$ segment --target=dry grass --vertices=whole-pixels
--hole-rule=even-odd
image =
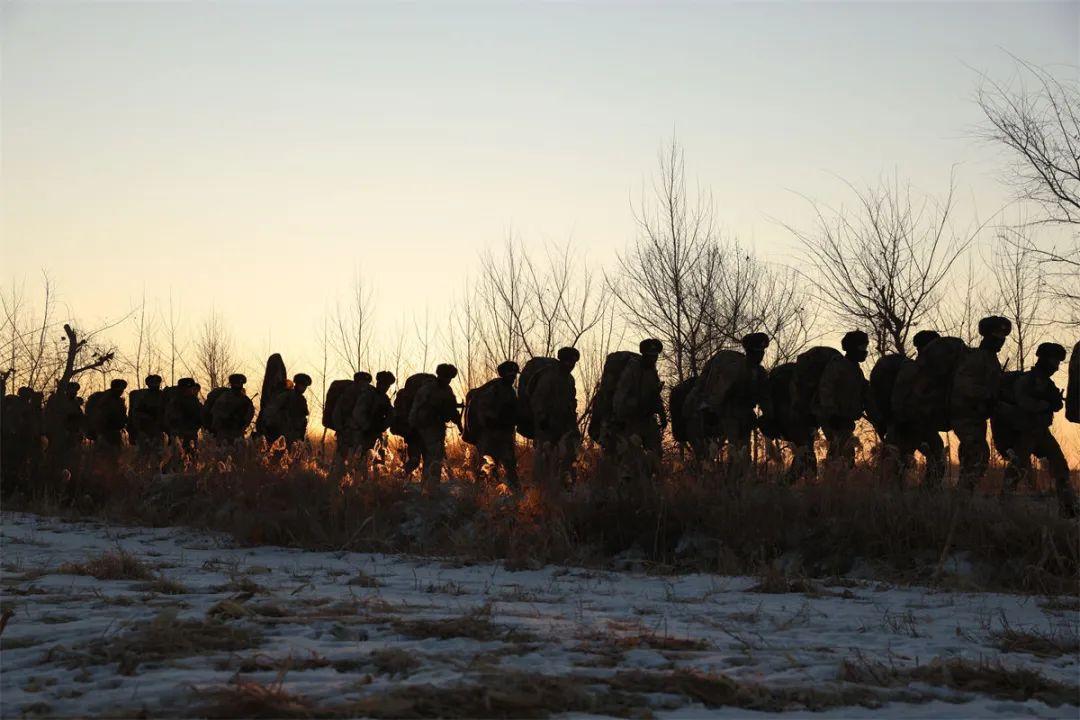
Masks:
[[[783,487],[775,465],[759,466],[750,478],[728,478],[722,469],[694,468],[670,452],[658,478],[613,483],[592,448],[584,451],[577,468],[578,484],[570,494],[541,492],[531,482],[527,449],[520,460],[526,491],[520,499],[510,499],[496,486],[472,480],[459,448],[451,446],[447,466],[456,481],[449,496],[424,499],[415,492],[415,477],[405,481],[396,455],[364,482],[331,477],[324,464],[303,453],[275,461],[256,452],[234,463],[222,463],[210,447],[189,460],[187,473],[156,479],[129,466],[108,483],[114,490],[78,508],[109,520],[152,525],[191,525],[227,532],[244,544],[276,544],[316,550],[401,552],[484,561],[504,560],[507,568],[536,568],[548,563],[614,567],[620,555],[631,554],[646,569],[752,574],[781,560],[791,578],[842,576],[856,566],[871,567],[888,580],[1074,596],[1080,586],[1080,525],[1058,518],[1051,500],[1003,503],[996,498],[955,492],[902,491],[882,479],[876,465],[863,465],[822,485]],[[29,511],[72,513],[72,501],[48,490],[49,482],[41,482],[42,493],[13,503]],[[973,568],[971,575],[949,576],[952,557],[963,557]],[[377,584],[361,574],[355,584],[369,588]],[[257,587],[240,588],[240,580],[229,590],[258,592]],[[801,591],[786,579],[782,592]]]
[[[520,629],[496,625],[491,619],[491,605],[485,605],[458,617],[438,619],[393,620],[392,625],[395,631],[411,639],[435,638],[443,640],[454,638],[466,638],[481,641],[530,642],[536,639],[533,635]]]
[[[889,667],[875,662],[846,660],[842,665],[840,679],[847,682],[884,687],[897,687],[919,682],[967,693],[986,695],[997,699],[1021,702],[1034,699],[1055,707],[1065,704],[1080,704],[1080,686],[1063,684],[1047,678],[1035,670],[1023,667],[1011,668],[998,662],[974,661],[958,658],[938,659],[926,664],[908,668]]]
[[[180,595],[187,594],[191,591],[180,582],[168,578],[164,576],[159,576],[148,582],[139,585],[134,588],[142,592],[150,592],[169,595]]]
[[[203,702],[196,715],[203,718],[230,720],[238,718],[306,718],[315,717],[315,710],[311,703],[303,697],[286,692],[280,683],[265,684],[239,679],[232,684],[203,695]]]
[[[80,563],[62,563],[56,571],[62,574],[83,575],[91,576],[99,580],[150,580],[155,579],[154,574],[151,568],[135,556],[123,550],[105,552]]]
[[[1049,658],[1080,654],[1080,636],[1075,632],[1068,633],[1059,631],[1018,630],[1011,627],[1005,627],[1000,631],[994,632],[991,636],[997,649],[1007,653],[1021,653],[1043,658]]]

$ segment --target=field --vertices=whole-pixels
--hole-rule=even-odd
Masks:
[[[757,577],[594,570],[555,565],[511,570],[506,564],[403,555],[240,546],[229,536],[190,529],[129,527],[5,512],[3,516],[3,607],[8,620],[3,635],[2,712],[3,716],[402,717],[527,717],[609,715],[628,717],[744,716],[755,711],[827,712],[836,716],[927,717],[1075,717],[1080,703],[1077,599],[942,590],[848,576],[814,580],[769,573]],[[962,577],[969,568],[948,568]]]

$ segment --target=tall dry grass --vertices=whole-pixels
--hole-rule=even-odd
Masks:
[[[655,477],[617,472],[591,448],[583,450],[573,485],[532,481],[530,450],[521,449],[523,492],[518,496],[482,473],[477,479],[461,444],[453,441],[447,455],[447,481],[439,493],[422,495],[416,477],[403,477],[399,447],[394,443],[367,478],[330,471],[331,448],[304,447],[293,452],[251,444],[230,452],[207,445],[192,456],[167,458],[175,472],[164,475],[127,448],[118,466],[100,463],[87,448],[71,478],[36,477],[28,487],[9,496],[4,506],[52,514],[89,514],[114,521],[162,526],[180,524],[227,532],[243,544],[277,544],[311,549],[417,553],[481,561],[504,560],[510,568],[538,567],[547,563],[634,568],[658,572],[708,571],[726,574],[781,573],[791,577],[855,575],[962,587],[1046,593],[1080,593],[1080,525],[1058,517],[1052,500],[1035,494],[1002,499],[993,494],[901,489],[867,457],[852,471],[823,470],[819,483],[789,487],[780,482],[781,466],[774,460],[757,464],[748,474],[731,474],[722,467],[700,468],[671,451]]]

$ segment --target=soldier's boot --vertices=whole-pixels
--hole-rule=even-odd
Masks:
[[[958,452],[960,464],[960,488],[970,492],[975,490],[985,475],[989,462],[989,447],[986,437],[986,422],[977,420],[966,420],[962,422],[955,422],[954,431],[958,440]]]
[[[403,471],[406,476],[411,475],[420,465],[422,456],[421,439],[415,435],[411,435],[405,438],[406,450],[406,460],[403,466]]]
[[[1072,519],[1080,513],[1076,493],[1070,481],[1070,474],[1067,461],[1058,443],[1047,430],[1038,453],[1045,458],[1047,468],[1055,483],[1056,491],[1061,516]]]

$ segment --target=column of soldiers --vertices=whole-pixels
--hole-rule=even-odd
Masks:
[[[898,461],[894,474],[901,478],[919,453],[926,459],[925,486],[939,487],[947,464],[940,432],[952,431],[959,441],[960,487],[973,490],[985,475],[990,457],[987,429],[992,426],[994,445],[1007,462],[1006,485],[1010,490],[1030,476],[1031,456],[1043,459],[1054,480],[1062,513],[1072,516],[1078,510],[1067,463],[1049,425],[1067,401],[1051,379],[1067,356],[1064,347],[1050,342],[1038,346],[1036,364],[1025,372],[1006,372],[997,357],[1012,329],[1008,319],[992,316],[979,321],[980,344],[972,349],[962,341],[927,329],[914,334],[915,358],[886,354],[875,363],[868,380],[861,367],[868,357],[869,337],[858,329],[843,336],[842,351],[816,346],[767,372],[762,365],[770,338],[761,332],[744,336],[741,351],[723,349],[707,361],[698,375],[674,386],[669,401],[672,436],[702,462],[726,461],[730,478],[749,471],[753,432],[791,444],[794,457],[784,476],[791,482],[816,473],[815,439],[819,431],[825,436],[827,462],[852,467],[857,452],[856,423],[865,416],[882,439],[883,454]],[[372,462],[383,462],[387,430],[405,440],[405,474],[419,470],[424,490],[436,489],[442,478],[448,423],[458,427],[465,441],[474,446],[474,468],[486,466],[515,492],[519,489],[516,435],[534,441],[534,479],[553,484],[570,480],[581,441],[574,369],[581,355],[568,346],[552,357],[531,358],[523,367],[508,359],[496,368],[496,377],[467,393],[460,404],[451,386],[458,373],[450,363],[409,377],[391,402],[392,373],[357,372],[351,380],[333,382],[324,404],[323,424],[336,432],[335,472],[351,469],[366,477]],[[59,467],[66,467],[86,435],[110,463],[117,457],[125,427],[141,458],[157,460],[167,443],[192,452],[204,429],[220,444],[234,444],[244,438],[256,412],[239,373],[200,403],[198,383],[188,377],[163,390],[160,376],[147,376],[145,389],[133,391],[125,414],[122,379],[90,397],[84,412],[76,383],[69,383],[42,406],[40,395],[26,388],[4,399],[4,477],[24,477],[25,469],[39,462],[42,435]],[[637,353],[622,351],[609,355],[587,415],[589,436],[602,448],[604,458],[625,469],[629,458],[644,458],[646,473],[658,470],[667,416],[657,364],[664,350],[660,340],[646,339]],[[304,442],[309,418],[305,392],[312,378],[300,372],[261,404],[262,433],[269,441]],[[1067,418],[1080,423],[1080,342],[1072,350]]]

